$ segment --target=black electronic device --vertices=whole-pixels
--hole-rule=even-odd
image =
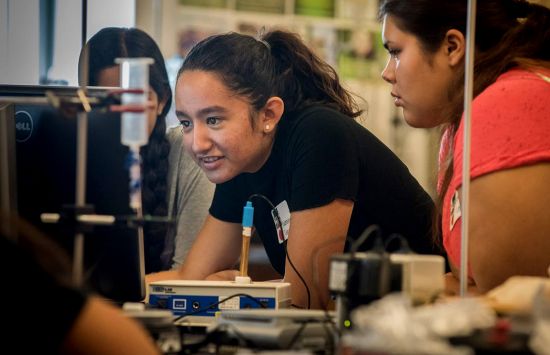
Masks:
[[[330,262],[329,289],[332,295],[336,296],[337,324],[342,330],[353,327],[350,316],[352,311],[359,306],[366,305],[383,297],[391,292],[402,292],[408,295],[413,303],[420,304],[430,302],[444,290],[445,259],[438,255],[423,255],[414,253],[409,247],[405,238],[398,234],[392,234],[383,242],[381,232],[378,226],[373,225],[368,227],[352,245],[349,253],[332,255]],[[366,252],[357,252],[358,248],[371,236],[375,236],[374,247]],[[400,242],[400,247],[392,253],[387,253],[387,247],[395,240]]]
[[[337,295],[337,307],[338,311],[337,322],[338,326],[342,329],[351,328],[350,312],[359,306],[367,304],[384,296],[390,292],[390,264],[389,255],[383,250],[372,250],[367,252],[362,252],[350,254],[340,254],[332,256],[330,264],[330,269],[329,288],[332,294]]]
[[[11,168],[15,170],[16,194],[12,197],[11,208],[16,209],[18,214],[58,241],[71,253],[74,230],[62,224],[43,224],[40,219],[41,213],[62,213],[75,204],[77,126],[75,117],[69,117],[47,104],[4,104],[0,105],[5,114],[0,115],[4,120],[14,120],[14,149],[6,149],[13,161]],[[105,297],[121,302],[142,300],[144,296],[144,279],[143,246],[139,239],[137,230],[125,224],[117,224],[110,226],[96,226],[89,228],[84,237],[84,283]],[[133,214],[129,207],[128,172],[125,167],[128,149],[120,143],[120,114],[101,112],[94,110],[88,114],[86,194],[86,204],[92,205],[96,214],[127,215]],[[27,96],[38,97],[44,93],[44,87],[24,87],[11,94],[6,88],[0,88],[0,96]]]

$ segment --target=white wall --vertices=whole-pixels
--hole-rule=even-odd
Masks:
[[[39,22],[40,0],[0,0],[0,84],[39,84]],[[77,85],[77,69],[78,57],[81,46],[81,1],[73,0],[57,0],[56,4],[53,63],[48,74],[49,78],[65,80],[71,85]],[[87,39],[103,27],[108,26],[134,27],[135,23],[135,0],[89,0],[88,5],[88,16]]]
[[[0,84],[37,84],[39,75],[39,0],[0,0]]]
[[[56,0],[55,19],[53,58],[52,65],[48,73],[48,78],[55,80],[66,80],[69,85],[77,85],[78,72],[77,67],[81,39],[81,2],[72,0]]]
[[[119,27],[134,27],[136,22],[136,9],[135,0],[90,0],[88,3],[88,15],[87,38],[89,38],[103,27],[110,27],[114,26]],[[75,0],[63,0],[71,2]]]
[[[56,7],[56,13],[54,43],[54,53],[53,64],[48,74],[48,78],[67,80],[69,85],[78,85],[78,59],[81,47],[81,40],[82,36],[81,27],[81,23],[82,9],[80,1],[70,0],[57,0]],[[125,27],[133,27],[135,24],[135,0],[93,0],[88,2],[87,25],[87,39],[104,27],[110,26]]]

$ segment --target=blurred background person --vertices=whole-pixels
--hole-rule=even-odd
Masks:
[[[0,336],[4,345],[23,353],[40,354],[158,354],[160,353],[149,334],[138,323],[124,315],[119,309],[96,296],[86,294],[82,291],[71,286],[71,265],[69,257],[48,237],[42,234],[31,225],[19,220],[10,220],[0,213],[0,258],[0,269],[4,271],[3,280],[10,291],[0,293],[0,300],[3,304],[2,319],[8,325]]]
[[[149,100],[153,107],[149,109],[148,125],[150,134],[148,144],[141,149],[143,178],[142,187],[143,210],[145,215],[167,216],[175,218],[174,228],[158,223],[146,224],[144,228],[145,243],[145,267],[147,273],[180,267],[205,219],[212,196],[214,187],[187,153],[183,150],[181,129],[166,129],[166,116],[172,102],[172,95],[163,56],[155,41],[144,31],[134,28],[120,28],[112,27],[102,29],[89,39],[86,45],[88,56],[88,86],[99,86],[118,87],[120,75],[119,65],[114,63],[116,58],[127,58],[147,57],[155,59],[149,70]],[[86,52],[82,50],[79,66],[84,62],[82,56]],[[80,73],[85,69],[80,67]]]

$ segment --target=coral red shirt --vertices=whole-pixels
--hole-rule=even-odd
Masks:
[[[518,69],[513,69],[499,76],[497,80],[473,100],[471,127],[471,158],[470,163],[471,179],[493,172],[532,164],[544,161],[550,161],[550,70],[544,69],[529,71]],[[453,197],[462,184],[463,128],[462,121],[453,140],[448,135],[444,135],[441,144],[440,165],[450,142],[454,141],[453,163],[454,173],[443,202],[442,219],[443,244],[453,265],[460,267],[460,256],[461,220],[459,203]],[[440,173],[438,187],[440,187],[442,178]]]

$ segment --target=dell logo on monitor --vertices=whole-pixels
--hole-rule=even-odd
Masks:
[[[15,116],[16,122],[15,121],[16,133],[16,140],[18,143],[27,141],[31,137],[33,129],[33,123],[32,116],[28,112],[24,111],[18,111]]]

